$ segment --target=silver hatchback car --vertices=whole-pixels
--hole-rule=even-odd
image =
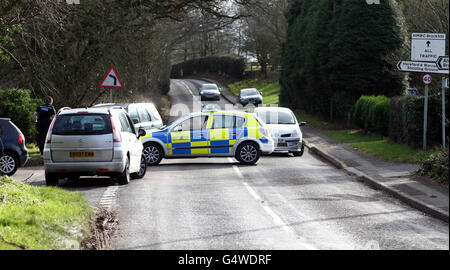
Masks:
[[[94,175],[109,176],[117,180],[119,184],[128,184],[131,178],[142,178],[146,171],[146,162],[142,155],[143,147],[140,137],[145,135],[145,131],[140,129],[137,133],[130,117],[121,107],[112,107],[108,108],[66,109],[60,110],[52,122],[48,131],[43,155],[44,161],[46,185],[57,185],[59,180],[64,178],[75,179],[85,175],[89,176]]]
[[[304,152],[304,147],[303,136],[300,128],[306,125],[306,122],[298,122],[293,112],[289,108],[277,107],[258,107],[254,111],[258,117],[262,119],[266,123],[268,128],[271,132],[272,138],[275,143],[275,152],[284,152],[286,151],[291,153],[295,156],[302,156]]]

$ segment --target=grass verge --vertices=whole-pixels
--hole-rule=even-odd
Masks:
[[[90,226],[94,213],[85,197],[80,192],[69,192],[56,187],[45,187],[32,186],[12,179],[6,176],[0,176],[0,250],[15,250],[19,249],[34,250],[79,249],[83,239],[90,234]]]
[[[325,120],[318,116],[313,115],[302,112],[294,111],[296,117],[299,122],[307,122],[307,125],[312,127],[315,128],[323,130],[337,130],[342,129],[342,127],[336,123],[332,123]]]
[[[378,135],[372,135],[364,134],[359,130],[352,130],[350,131],[331,131],[325,132],[326,135],[341,142],[346,143],[351,147],[360,149],[361,151],[369,153],[383,160],[407,163],[421,163],[428,159],[435,151],[426,151],[415,149],[407,145],[388,142],[388,139]]]

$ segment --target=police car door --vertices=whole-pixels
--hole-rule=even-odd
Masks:
[[[233,114],[214,114],[212,123],[210,131],[210,140],[211,154],[216,155],[228,155],[232,154],[232,150],[237,140],[243,136],[244,131],[242,127],[246,119]]]
[[[172,129],[170,136],[171,140],[171,147],[169,147],[169,154],[170,152],[175,156],[205,155],[209,154],[209,131],[205,128],[208,120],[208,115],[197,115],[189,118],[182,122]]]

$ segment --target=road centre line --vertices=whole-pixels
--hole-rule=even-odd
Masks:
[[[295,231],[293,230],[285,223],[283,221],[270,207],[266,205],[262,205],[262,207],[272,218],[277,226],[279,226],[286,232],[295,234]],[[244,182],[243,184],[252,197],[259,202],[262,202],[262,199],[252,187],[250,187],[248,183]],[[244,179],[244,177],[239,168],[235,165],[231,166],[233,167],[234,171],[238,174],[239,178]],[[230,162],[231,161],[233,159],[229,158]]]
[[[194,96],[194,95],[189,85],[182,81],[179,82],[184,85],[188,90],[191,95]]]

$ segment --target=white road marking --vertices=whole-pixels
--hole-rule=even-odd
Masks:
[[[194,96],[194,95],[189,85],[182,81],[179,82],[184,85],[188,90],[191,95]]]
[[[273,220],[276,225],[282,228],[285,232],[290,233],[296,235],[297,238],[301,239],[302,238],[298,235],[296,233],[293,229],[282,220],[280,216],[275,213],[268,205],[261,205],[265,212],[269,214]],[[259,202],[263,202],[262,198],[258,195],[258,194],[248,183],[244,182],[243,184],[247,190],[255,200]],[[310,244],[303,240],[302,243],[306,249],[315,250],[318,248]],[[239,177],[239,178],[244,179],[244,177],[242,173],[239,168],[235,165],[232,166],[232,167]],[[230,158],[227,159],[231,162],[233,162],[234,161]]]
[[[251,188],[248,184],[244,182],[245,183],[243,183],[246,188],[251,195],[258,201],[261,201],[261,197],[252,189],[254,188]]]
[[[117,192],[119,188],[119,186],[109,186],[103,194],[99,204],[102,208],[108,209],[114,206],[116,202],[117,194]]]
[[[244,177],[240,170],[239,169],[236,165],[233,165],[232,167],[239,177],[239,178],[244,179]]]

